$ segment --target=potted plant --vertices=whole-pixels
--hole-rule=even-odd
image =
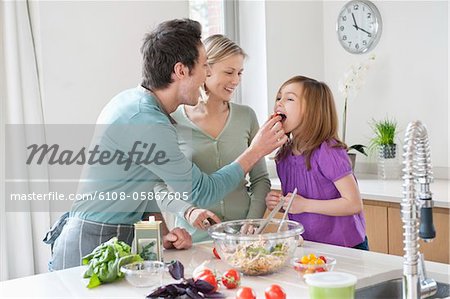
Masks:
[[[378,121],[377,122],[374,118],[371,126],[374,132],[375,136],[371,139],[369,148],[372,151],[378,148],[379,158],[384,159],[392,159],[396,157],[396,145],[395,140],[397,129],[397,122],[392,119],[386,118],[386,119]]]

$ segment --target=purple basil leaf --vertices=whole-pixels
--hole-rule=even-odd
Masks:
[[[182,263],[177,260],[176,260],[169,265],[169,272],[174,279],[177,280],[184,278],[184,267]]]
[[[155,291],[145,297],[148,299],[153,298],[166,297],[168,294],[165,286],[164,286],[157,288]]]
[[[225,298],[227,297],[223,294],[219,292],[213,292],[215,293],[208,294],[204,294],[204,298]]]
[[[190,286],[195,288],[195,282],[193,278],[191,278],[186,280],[185,279],[185,283]]]
[[[209,282],[202,280],[198,280],[194,282],[194,285],[197,290],[204,294],[210,293],[214,290],[214,286],[209,283]]]
[[[175,284],[171,285],[177,290],[178,295],[182,295],[186,294],[186,285],[180,285],[182,286]]]
[[[190,288],[190,287],[186,289],[186,293],[190,298],[197,299],[203,299],[203,298],[198,292],[198,291],[193,288]]]
[[[170,296],[177,296],[178,294],[178,288],[175,286],[171,284],[166,286],[167,291]]]

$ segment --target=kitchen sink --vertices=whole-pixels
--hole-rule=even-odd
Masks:
[[[386,299],[402,299],[402,278],[395,279],[386,281],[373,285],[356,290],[355,299],[377,299],[381,298]],[[429,298],[445,298],[450,297],[450,288],[448,283],[443,283],[437,282],[437,293]]]

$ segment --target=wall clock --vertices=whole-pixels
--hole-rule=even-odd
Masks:
[[[339,13],[336,25],[336,29],[339,41],[345,50],[353,54],[360,54],[365,53],[373,49],[379,41],[382,30],[382,21],[380,12],[372,2],[365,0],[354,0],[346,3]]]

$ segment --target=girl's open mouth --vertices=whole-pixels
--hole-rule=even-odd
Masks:
[[[280,121],[284,122],[286,120],[287,116],[286,115],[281,113],[277,113],[277,115],[281,116],[282,120]]]

